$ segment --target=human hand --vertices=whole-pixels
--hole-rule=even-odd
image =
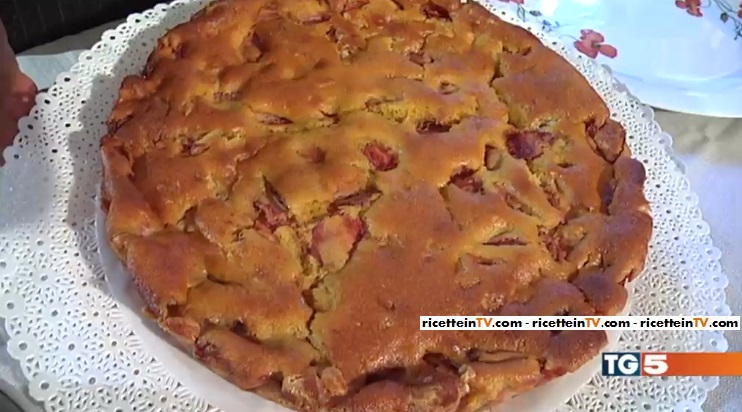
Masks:
[[[13,51],[9,43],[2,23],[0,23],[0,151],[13,144],[13,140],[18,132],[18,120],[29,113],[33,106],[37,89],[35,83],[29,77],[22,73],[18,65]]]

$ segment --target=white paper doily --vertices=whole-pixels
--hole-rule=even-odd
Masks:
[[[98,255],[95,228],[95,197],[100,177],[98,143],[123,76],[140,71],[157,40],[169,28],[184,21],[207,3],[203,0],[182,1],[128,17],[127,23],[105,33],[101,42],[83,54],[70,72],[61,74],[47,93],[39,95],[31,116],[20,121],[21,132],[13,146],[5,151],[6,164],[0,189],[3,212],[0,216],[0,313],[10,338],[7,348],[29,380],[29,394],[51,412],[94,411],[216,411],[181,384],[155,359],[134,333],[110,294]],[[647,268],[637,283],[632,315],[729,315],[724,292],[728,280],[720,271],[719,250],[712,245],[707,224],[702,220],[698,204],[671,149],[671,138],[659,130],[651,110],[641,105],[601,67],[540,31],[540,27],[524,25],[575,65],[605,98],[615,118],[625,126],[633,154],[645,164],[648,179],[646,193],[653,210],[655,226]],[[558,412],[633,411],[699,412],[708,392],[718,385],[718,378],[605,378],[596,376],[560,408]],[[619,345],[628,350],[663,351],[726,351],[727,343],[721,332],[681,331],[625,331]],[[502,9],[500,0],[485,4],[505,20],[521,25],[515,14]]]

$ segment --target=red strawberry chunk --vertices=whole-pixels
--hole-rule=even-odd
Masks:
[[[360,219],[344,215],[335,215],[326,218],[314,227],[312,234],[312,239],[311,252],[321,263],[324,267],[331,271],[336,271],[340,269],[345,265],[362,234],[363,230],[363,225]]]
[[[388,171],[398,167],[398,156],[392,149],[387,146],[377,142],[368,144],[364,149],[363,152],[376,171]]]

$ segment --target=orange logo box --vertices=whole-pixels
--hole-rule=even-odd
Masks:
[[[643,371],[642,375],[647,376],[742,376],[742,353],[712,352],[687,352],[681,353],[672,352],[668,353],[656,353],[666,356],[665,362],[667,366],[667,370],[659,374],[652,375]],[[642,353],[643,360],[649,355],[654,355],[651,353]]]
[[[604,352],[602,356],[602,376],[622,376],[626,377],[635,376],[742,376],[742,353],[706,352],[647,352],[643,353],[633,352]]]

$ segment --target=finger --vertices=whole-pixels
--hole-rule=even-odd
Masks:
[[[2,125],[0,128],[0,153],[8,147],[13,145],[14,140],[18,132],[17,122],[13,121],[7,116],[0,116],[0,125]],[[4,164],[2,156],[0,157],[0,165]]]
[[[37,88],[33,80],[18,70],[11,82],[11,86],[10,95],[7,97],[10,99],[8,109],[11,117],[17,120],[28,114],[34,105]]]
[[[7,98],[7,111],[8,115],[13,122],[13,123],[17,123],[19,119],[29,114],[34,105],[34,95],[12,95]]]
[[[28,76],[19,70],[16,71],[14,78],[11,82],[11,94],[20,95],[28,95],[35,96],[37,92],[37,87],[34,81]]]

